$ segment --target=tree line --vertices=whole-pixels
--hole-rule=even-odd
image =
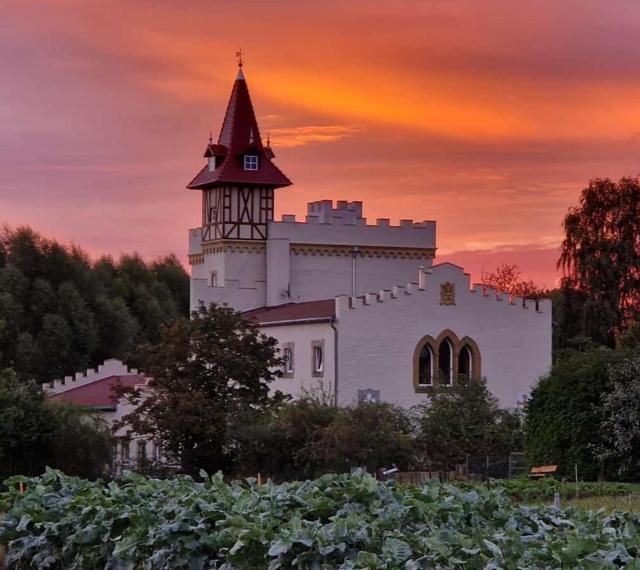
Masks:
[[[0,234],[0,369],[12,368],[20,378],[45,382],[95,366],[108,358],[135,360],[135,349],[139,344],[157,340],[159,327],[189,313],[189,276],[176,258],[170,255],[148,263],[137,254],[121,256],[118,260],[106,256],[93,261],[78,247],[64,245],[45,238],[28,228],[5,229]]]

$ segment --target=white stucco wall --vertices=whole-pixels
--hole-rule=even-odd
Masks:
[[[290,257],[291,275],[291,301],[298,302],[330,298],[340,295],[352,296],[353,288],[352,278],[354,267],[352,256],[342,255],[312,255],[293,252]],[[420,266],[427,267],[432,266],[432,259],[426,257],[422,259],[395,257],[379,257],[357,254],[355,261],[355,297],[368,292],[403,284],[415,277]]]
[[[294,397],[299,397],[302,391],[321,392],[329,395],[333,398],[335,394],[334,387],[335,380],[334,335],[330,323],[315,323],[303,325],[286,325],[261,327],[262,332],[278,340],[280,349],[287,343],[294,343],[294,372],[292,378],[279,378],[270,385],[272,390],[279,390]],[[324,341],[324,370],[322,377],[315,377],[312,373],[312,342],[320,340]]]
[[[191,304],[194,309],[198,301],[226,303],[240,310],[247,310],[261,306],[330,298],[339,295],[360,295],[366,292],[403,283],[413,278],[420,266],[431,266],[435,247],[435,222],[403,220],[395,227],[386,219],[379,219],[371,226],[362,215],[362,203],[341,201],[334,208],[331,200],[308,203],[308,214],[305,222],[296,222],[294,216],[285,215],[282,220],[268,223],[268,240],[261,242],[210,242],[203,244],[201,227],[189,230],[190,254],[192,258],[192,277]],[[211,271],[217,272],[219,289],[209,287]],[[355,261],[355,292],[353,288],[354,257]]]
[[[488,380],[488,387],[504,407],[514,407],[531,388],[538,378],[549,370],[551,363],[551,306],[549,301],[541,301],[537,312],[532,301],[524,309],[519,298],[511,305],[506,298],[499,302],[494,292],[484,295],[481,288],[469,292],[469,277],[459,268],[448,263],[433,268],[433,273],[427,276],[425,289],[420,291],[416,285],[410,295],[400,288],[396,299],[387,295],[382,302],[372,295],[367,306],[359,299],[354,300],[352,309],[348,298],[340,298],[338,314],[339,350],[338,400],[342,406],[356,401],[358,389],[369,388],[379,390],[381,399],[407,407],[424,401],[426,396],[415,392],[413,384],[413,355],[419,340],[427,334],[435,338],[444,330],[450,329],[460,338],[468,336],[477,343],[481,356],[481,372]],[[456,305],[440,305],[440,284],[448,281],[456,284]]]

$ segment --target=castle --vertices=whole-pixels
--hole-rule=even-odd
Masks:
[[[282,376],[271,387],[294,396],[318,389],[330,394],[337,405],[380,400],[407,407],[424,402],[437,384],[452,385],[462,375],[487,378],[489,388],[503,407],[517,407],[534,383],[551,365],[551,301],[518,299],[472,283],[463,269],[450,263],[434,264],[436,245],[436,222],[403,220],[395,227],[385,218],[368,225],[361,202],[321,200],[309,204],[304,222],[289,214],[274,220],[275,191],[292,183],[273,163],[274,153],[269,144],[263,145],[242,68],[237,75],[217,144],[210,139],[203,154],[208,161],[187,187],[202,192],[202,226],[189,230],[192,309],[202,302],[226,303],[256,322],[265,334],[277,339],[284,361]],[[51,398],[76,403],[100,413],[111,426],[134,409],[131,404],[113,394],[114,386],[143,387],[148,379],[117,360],[110,360],[98,367],[43,386]],[[127,425],[115,431],[114,472],[142,465],[172,466],[156,441],[133,434]]]
[[[537,301],[515,298],[472,284],[463,269],[450,263],[434,264],[436,248],[436,221],[401,220],[397,227],[384,218],[368,225],[361,202],[321,200],[309,204],[304,222],[290,215],[274,220],[274,204],[278,190],[292,183],[273,162],[275,155],[270,143],[263,144],[242,68],[240,64],[217,143],[210,138],[205,150],[206,164],[187,187],[202,193],[202,226],[189,230],[189,260],[191,267],[191,304],[225,303],[255,320],[266,334],[277,339],[285,361],[282,377],[272,387],[297,397],[303,390],[328,389],[339,406],[364,401],[384,401],[409,406],[423,402],[436,384],[452,385],[460,375],[486,377],[491,391],[505,407],[515,407],[551,365],[551,306],[548,300]]]

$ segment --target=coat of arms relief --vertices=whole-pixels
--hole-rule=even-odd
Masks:
[[[446,282],[441,284],[440,289],[440,305],[455,305],[455,284],[450,282]]]

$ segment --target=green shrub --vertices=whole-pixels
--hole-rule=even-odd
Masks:
[[[558,464],[561,476],[573,477],[576,464],[580,478],[590,480],[605,478],[617,478],[617,465],[612,461],[606,464],[598,458],[598,450],[605,446],[601,424],[604,419],[603,398],[611,389],[610,369],[613,364],[623,361],[627,356],[624,352],[601,348],[584,352],[568,353],[554,365],[549,375],[541,379],[534,388],[527,404],[525,427],[525,441],[527,457],[531,464]]]
[[[101,476],[105,471],[111,458],[111,437],[107,426],[82,408],[46,399],[40,387],[32,382],[20,381],[12,370],[0,371],[0,481],[9,476],[18,473],[29,475],[41,474],[47,465],[64,470],[75,475],[93,478]]]

